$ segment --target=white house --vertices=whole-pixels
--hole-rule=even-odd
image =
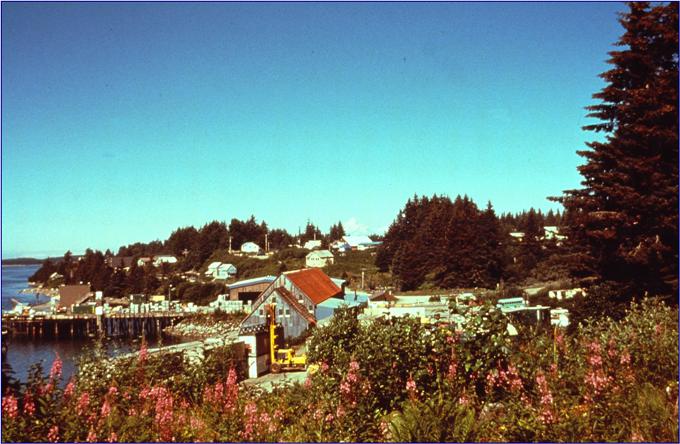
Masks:
[[[328,250],[317,250],[311,252],[307,254],[306,259],[306,267],[321,268],[334,263],[334,257],[332,253]]]
[[[218,266],[216,270],[216,274],[213,275],[215,279],[221,279],[225,280],[236,275],[237,269],[233,264],[223,263]]]
[[[206,276],[216,276],[216,274],[218,267],[223,264],[222,263],[218,261],[210,263],[205,273]]]
[[[370,245],[374,245],[374,243],[368,236],[358,235],[354,235],[352,236],[344,236],[343,241],[348,244],[351,250],[361,250],[366,249],[366,247]]]
[[[558,245],[559,245],[559,241],[561,241],[567,238],[567,237],[559,233],[559,228],[556,226],[544,226],[544,239],[551,240],[553,239],[558,241]]]
[[[173,264],[177,263],[177,259],[175,256],[171,255],[159,255],[154,257],[154,266],[158,267],[163,263]]]
[[[321,248],[321,240],[309,240],[304,244],[304,248],[307,249],[312,250]]]
[[[151,263],[152,261],[153,260],[149,257],[142,257],[138,259],[137,263],[138,267],[144,267],[147,263]]]
[[[523,232],[509,232],[510,236],[517,240],[521,242],[525,236],[525,233]]]
[[[340,252],[345,252],[351,250],[351,246],[344,241],[342,240],[337,240],[333,242],[332,242],[330,246],[330,249],[339,251]]]
[[[256,243],[252,242],[245,242],[245,243],[241,245],[241,252],[247,254],[259,254],[263,251],[262,250]]]

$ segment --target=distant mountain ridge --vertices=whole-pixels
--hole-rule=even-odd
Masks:
[[[27,258],[12,258],[10,259],[2,259],[2,265],[39,265],[43,263],[45,259]],[[54,261],[60,259],[57,257],[55,258],[48,258]]]

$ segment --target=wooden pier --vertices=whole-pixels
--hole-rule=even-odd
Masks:
[[[148,336],[159,335],[165,327],[171,326],[183,319],[187,314],[175,312],[154,312],[138,314],[114,314],[102,316],[90,315],[53,315],[41,317],[29,317],[25,316],[3,317],[2,325],[3,329],[7,329],[9,336],[36,338],[80,338],[93,337],[100,334],[106,337],[119,338],[133,338],[141,336]]]

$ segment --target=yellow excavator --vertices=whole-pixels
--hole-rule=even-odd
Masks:
[[[282,371],[288,371],[305,370],[307,361],[306,355],[296,356],[294,349],[290,348],[283,349],[279,349],[276,343],[278,336],[277,327],[275,315],[275,304],[269,304],[266,306],[267,314],[267,320],[270,336],[270,346],[271,368],[272,373],[278,373]]]

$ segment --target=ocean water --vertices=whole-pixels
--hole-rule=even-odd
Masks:
[[[25,382],[31,366],[36,363],[42,363],[44,375],[48,373],[57,353],[63,361],[63,369],[64,383],[75,373],[77,361],[81,355],[94,346],[94,340],[85,338],[51,339],[14,337],[6,339],[7,353],[2,357],[3,363],[8,363],[11,367],[15,378]],[[2,265],[2,310],[8,310],[13,308],[12,298],[25,303],[47,302],[49,298],[42,296],[37,299],[34,294],[18,294],[21,290],[28,287],[28,279],[40,266],[8,266]],[[105,344],[107,351],[110,355],[135,351],[141,346],[139,340],[107,340]],[[148,347],[157,346],[159,342],[158,338],[147,338]],[[168,345],[178,340],[171,341],[166,338],[162,341]]]
[[[28,287],[28,278],[40,267],[39,265],[17,266],[8,266],[2,265],[1,306],[2,310],[11,310],[13,307],[12,298],[20,302],[33,304],[46,302],[50,299],[42,295],[38,296],[31,294],[20,294],[20,291]]]

